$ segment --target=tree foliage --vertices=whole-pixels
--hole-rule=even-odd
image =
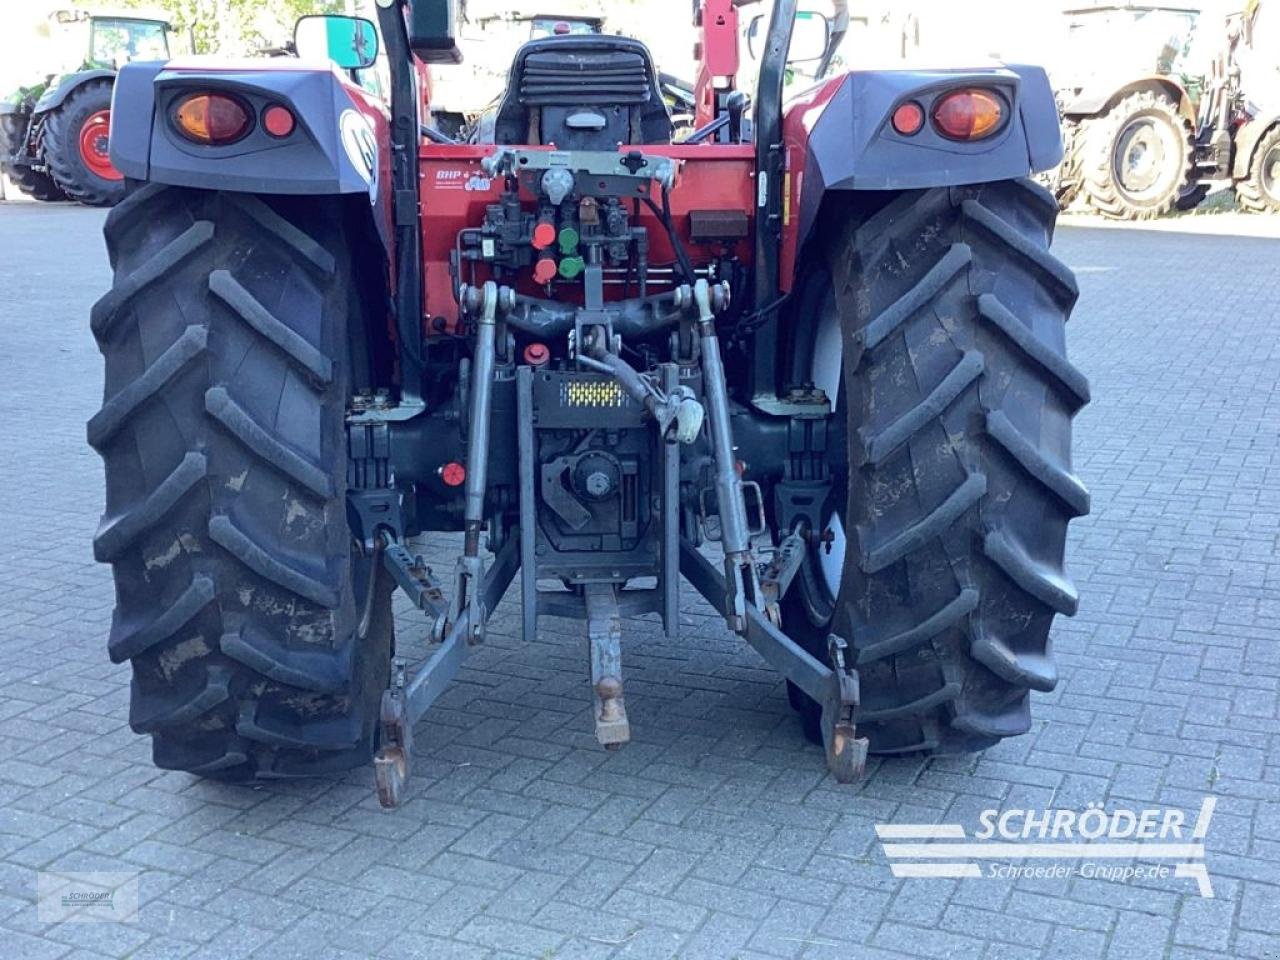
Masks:
[[[117,8],[128,7],[164,11],[181,37],[190,37],[196,53],[207,54],[238,55],[249,54],[267,47],[280,45],[291,36],[292,27],[297,18],[306,14],[343,12],[347,5],[343,0],[122,0],[115,0],[111,5]]]

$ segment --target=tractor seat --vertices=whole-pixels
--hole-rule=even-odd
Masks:
[[[493,142],[504,145],[555,143],[560,149],[613,150],[619,144],[670,143],[673,133],[671,118],[661,94],[652,58],[646,46],[635,39],[606,35],[562,35],[527,41],[518,51],[493,124]]]

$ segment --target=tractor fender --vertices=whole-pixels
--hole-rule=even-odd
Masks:
[[[1062,112],[1065,118],[1076,121],[1099,115],[1129,95],[1140,92],[1150,92],[1162,94],[1176,104],[1179,114],[1194,130],[1198,119],[1192,99],[1184,87],[1174,78],[1164,75],[1149,75],[1132,81],[1118,88],[1086,88],[1063,100]]]
[[[37,115],[59,107],[72,92],[85,84],[102,79],[112,80],[117,76],[117,72],[110,69],[92,69],[62,76],[41,95],[34,105],[33,113]]]
[[[129,179],[212,190],[299,195],[367,195],[383,240],[390,236],[392,202],[390,132],[387,110],[380,102],[348,81],[329,64],[288,59],[209,63],[196,58],[164,63],[128,63],[120,72],[113,99],[110,157],[116,167]],[[177,130],[173,116],[179,101],[189,93],[207,91],[229,94],[248,107],[254,119],[250,130],[236,142],[223,146],[202,145],[185,139]],[[292,134],[275,138],[264,129],[262,115],[273,104],[288,107],[296,121]]]
[[[1043,68],[1023,65],[999,65],[988,68],[967,70],[882,70],[854,71],[821,84],[791,103],[783,120],[787,176],[780,266],[783,288],[789,290],[798,252],[814,227],[828,193],[911,190],[1020,178],[1055,167],[1062,159],[1061,131],[1053,93]],[[945,92],[972,85],[998,91],[1010,108],[1002,129],[987,139],[971,143],[946,139],[928,122],[913,136],[899,135],[891,126],[893,111],[908,101],[918,102],[929,116],[934,102]]]
[[[1267,132],[1280,123],[1280,113],[1265,113],[1256,116],[1241,126],[1235,133],[1232,170],[1232,180],[1240,180],[1248,177],[1255,149]]]

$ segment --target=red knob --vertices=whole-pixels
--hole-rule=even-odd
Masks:
[[[523,356],[526,363],[534,367],[539,367],[544,365],[550,360],[550,352],[547,346],[541,343],[531,343],[525,348]]]
[[[466,470],[463,464],[455,461],[450,461],[439,468],[439,475],[444,484],[451,487],[456,487],[460,486],[465,482],[466,476]]]
[[[546,221],[541,221],[534,227],[532,239],[532,244],[534,248],[540,250],[548,248],[555,242],[556,236],[556,232],[554,224]]]
[[[557,264],[554,258],[546,257],[538,259],[534,267],[534,278],[537,283],[542,284],[548,283],[555,278],[557,271]]]

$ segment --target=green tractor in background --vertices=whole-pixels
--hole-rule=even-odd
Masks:
[[[0,166],[19,189],[38,200],[51,201],[70,199],[94,206],[112,206],[124,197],[124,180],[108,158],[112,90],[118,69],[131,60],[167,60],[170,56],[171,25],[163,19],[133,15],[97,15],[78,10],[60,10],[50,16],[52,46],[47,74],[42,80],[21,88],[0,107]]]

